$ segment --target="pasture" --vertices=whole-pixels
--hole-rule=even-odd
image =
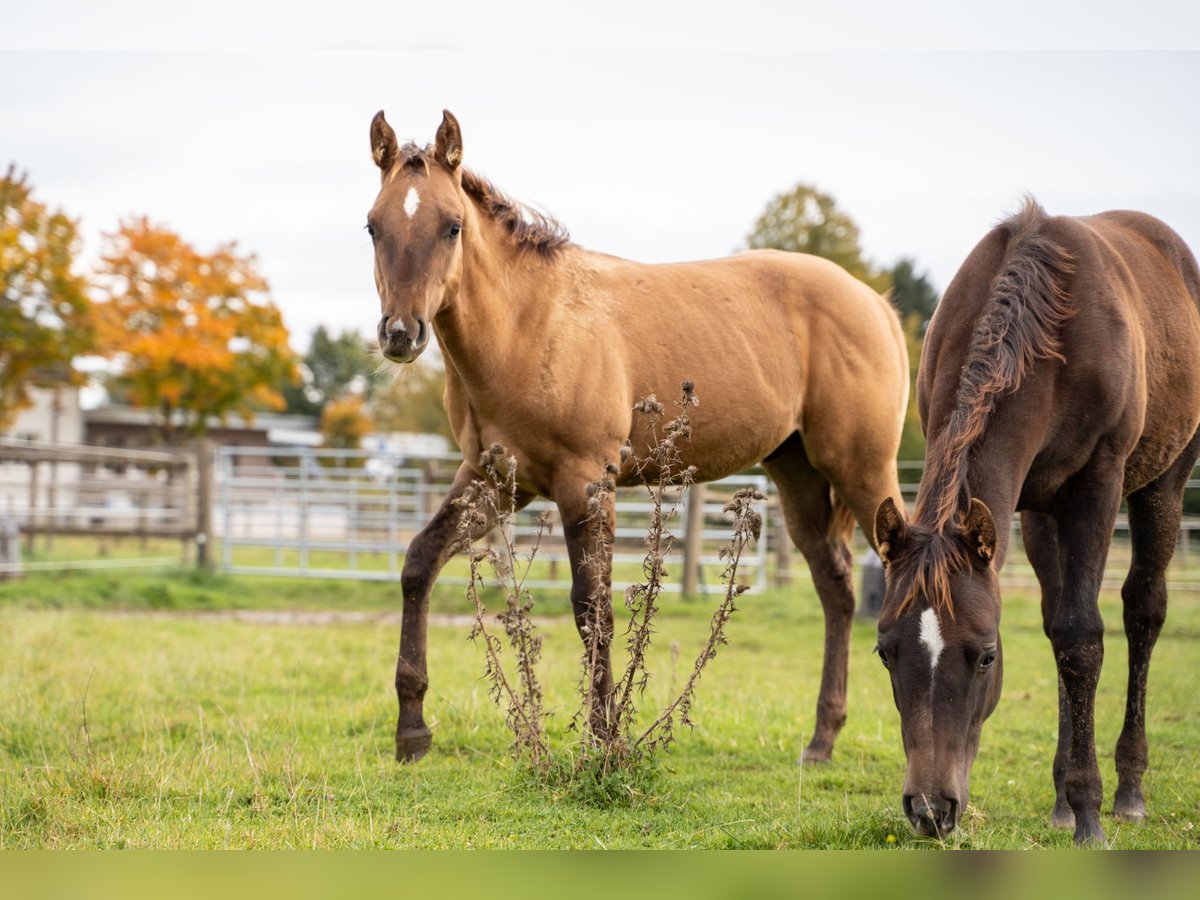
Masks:
[[[415,766],[392,761],[399,601],[397,586],[196,575],[99,574],[27,577],[0,590],[0,847],[332,848],[337,847],[474,848],[937,848],[939,842],[914,837],[898,805],[904,761],[887,679],[874,655],[875,623],[854,621],[848,720],[830,765],[800,768],[795,762],[812,729],[821,662],[821,606],[805,578],[791,591],[745,596],[728,632],[730,643],[704,673],[694,714],[697,722],[624,801],[606,806],[536,783],[508,754],[508,735],[481,679],[482,651],[468,642],[461,591],[446,585],[435,592],[429,640],[432,685],[425,705],[435,732],[434,752]],[[1072,833],[1048,827],[1053,795],[1050,767],[1056,729],[1055,673],[1034,597],[1009,590],[1004,601],[1005,682],[1003,700],[985,729],[962,830],[947,846],[982,848],[1070,847]],[[1197,723],[1195,674],[1200,668],[1200,599],[1182,591],[1174,599],[1151,671],[1147,728],[1152,759],[1146,782],[1150,821],[1129,827],[1104,817],[1111,847],[1195,849],[1200,841],[1200,727]],[[564,596],[538,597],[545,645],[542,674],[556,747],[569,744],[565,728],[576,705],[579,644]],[[647,712],[685,675],[708,626],[712,602],[670,597],[658,623]],[[1113,749],[1123,712],[1126,673],[1119,601],[1111,590],[1101,597],[1107,625],[1106,660],[1097,701],[1097,736],[1108,811],[1115,783]]]

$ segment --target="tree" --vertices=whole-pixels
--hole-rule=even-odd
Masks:
[[[361,448],[362,438],[372,431],[372,424],[365,412],[363,399],[359,396],[349,394],[341,398],[330,401],[324,405],[320,425],[324,446],[332,449],[347,450],[356,450]],[[362,464],[362,459],[353,459],[349,465],[358,466]]]
[[[335,339],[323,324],[315,329],[301,366],[302,383],[288,386],[283,392],[288,412],[304,415],[319,415],[325,405],[349,393],[360,394],[369,397],[373,386],[372,376],[377,366],[362,335],[346,329]]]
[[[768,248],[813,254],[833,261],[883,294],[890,286],[888,275],[863,258],[857,225],[847,214],[838,209],[832,196],[802,182],[789,192],[782,193],[773,199],[756,222],[753,231],[746,240],[750,249]]]
[[[918,461],[924,459],[926,446],[925,436],[921,425],[917,406],[916,385],[923,342],[924,327],[919,316],[913,312],[900,318],[909,358],[910,378],[910,391],[897,459],[904,461]]]
[[[70,366],[74,357],[92,352],[95,337],[85,279],[74,272],[74,262],[80,246],[76,223],[60,211],[52,212],[34,198],[25,174],[18,175],[13,165],[0,180],[0,387],[0,430],[10,425],[18,412],[30,404],[30,387],[82,382],[82,376]]]
[[[454,440],[444,405],[446,377],[439,358],[418,364],[411,364],[396,372],[394,377],[386,378],[375,387],[369,406],[369,414],[378,432],[404,432],[438,434]]]
[[[256,257],[238,255],[235,243],[222,244],[211,254],[202,254],[176,234],[143,218],[125,223],[109,238],[101,275],[108,301],[96,307],[104,346],[120,360],[121,372],[113,378],[115,388],[135,405],[156,410],[164,437],[173,442],[179,429],[190,435],[203,434],[209,417],[224,419],[233,412],[251,419],[256,411],[283,408],[282,388],[297,380],[296,362],[279,309],[270,301],[267,283],[257,271]]]
[[[915,261],[904,257],[892,267],[890,274],[892,285],[892,301],[899,311],[902,321],[910,316],[916,316],[919,321],[919,334],[923,336],[939,299],[938,292],[925,274],[917,274]]]

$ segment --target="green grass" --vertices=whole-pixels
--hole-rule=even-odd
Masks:
[[[264,624],[182,613],[241,608],[395,611],[396,585],[235,578],[179,572],[151,577],[129,573],[31,577],[0,587],[0,847],[647,847],[848,848],[937,847],[913,836],[898,807],[904,760],[885,672],[873,657],[874,624],[856,621],[851,666],[850,717],[830,765],[802,768],[795,761],[812,724],[821,660],[821,615],[811,588],[744,598],[723,650],[704,675],[694,713],[698,721],[627,801],[606,809],[536,783],[510,757],[502,718],[480,680],[483,659],[461,625],[430,627],[431,688],[426,711],[435,728],[435,751],[416,766],[393,763],[395,626],[377,624]],[[1068,847],[1072,835],[1048,827],[1056,708],[1054,666],[1033,599],[1013,594],[1004,599],[1005,694],[985,733],[973,774],[972,799],[957,846],[980,848]],[[1113,847],[1196,848],[1200,831],[1200,756],[1196,672],[1200,670],[1200,601],[1187,593],[1175,601],[1152,670],[1148,727],[1152,764],[1146,783],[1151,821],[1137,828],[1103,820]],[[657,636],[649,707],[683,678],[706,632],[711,602],[668,598]],[[1115,781],[1112,754],[1123,711],[1126,658],[1117,600],[1106,596],[1107,658],[1098,701],[1098,746],[1108,806]],[[579,642],[570,621],[558,616],[545,625],[544,681],[557,745],[564,747],[578,673]],[[462,611],[458,589],[439,590],[435,611]],[[678,664],[669,659],[673,641],[682,647]]]

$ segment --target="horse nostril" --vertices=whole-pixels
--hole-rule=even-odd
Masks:
[[[418,327],[418,331],[414,343],[414,348],[420,348],[425,345],[428,335],[428,331],[426,322],[421,316],[414,316]]]
[[[951,798],[946,798],[946,808],[940,824],[948,832],[955,830],[957,824],[959,807],[958,800]]]

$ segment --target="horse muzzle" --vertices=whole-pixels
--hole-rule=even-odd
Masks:
[[[960,809],[959,802],[955,799],[938,795],[932,796],[922,793],[914,796],[906,794],[902,797],[904,812],[917,833],[923,836],[944,839],[954,832],[957,827]]]
[[[383,356],[390,361],[405,364],[413,362],[428,345],[430,330],[425,320],[419,316],[414,317],[416,326],[415,335],[404,324],[402,319],[398,316],[390,318],[385,315],[380,321],[378,328],[378,337],[380,350]]]

